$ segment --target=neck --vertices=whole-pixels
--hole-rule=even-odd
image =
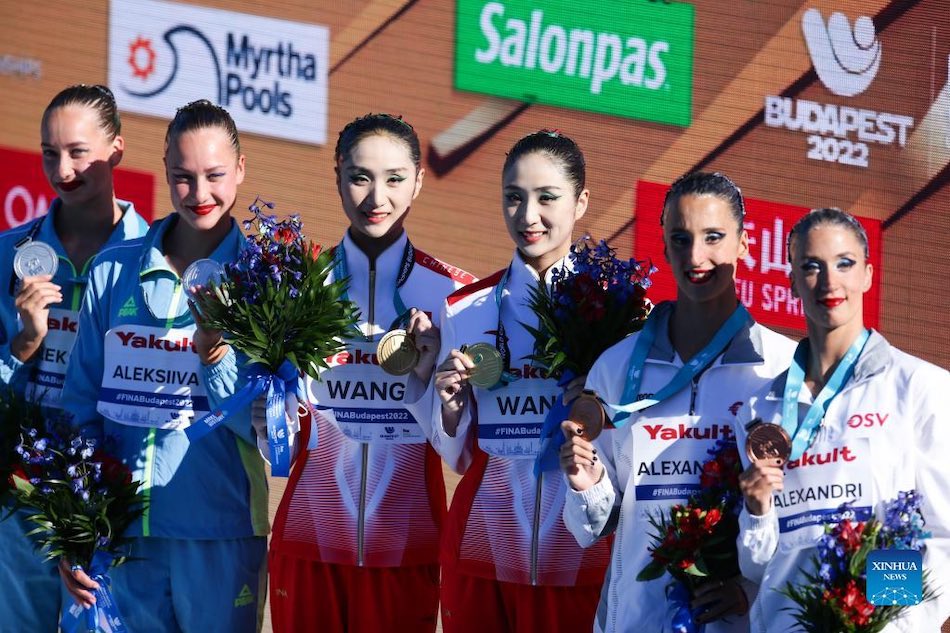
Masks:
[[[180,218],[176,219],[174,225],[167,230],[163,242],[163,248],[167,261],[180,275],[194,261],[210,256],[228,234],[231,228],[231,218],[228,213],[211,229],[202,231],[195,229]]]
[[[672,344],[683,362],[686,362],[705,347],[737,308],[738,301],[734,295],[724,295],[722,299],[699,304],[686,299],[680,294],[670,321],[670,335]]]
[[[348,231],[349,237],[353,242],[373,264],[379,256],[399,239],[403,233],[402,228],[393,226],[393,230],[378,238],[374,238],[355,230],[351,226]]]
[[[856,319],[854,325],[845,326],[829,330],[816,327],[809,322],[808,327],[809,354],[806,372],[806,382],[818,386],[824,385],[848,350],[864,329],[863,323],[860,319]]]
[[[521,256],[528,265],[536,271],[540,279],[544,280],[547,272],[550,268],[560,261],[569,253],[570,244],[567,247],[561,250],[552,251],[544,254],[538,257],[529,257],[522,253]]]
[[[104,233],[107,237],[122,217],[122,212],[114,198],[110,195],[83,205],[70,206],[62,200],[54,219],[56,231],[62,240],[62,236],[76,236],[82,239],[98,236]]]

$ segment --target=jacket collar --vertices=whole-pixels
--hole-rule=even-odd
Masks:
[[[870,336],[856,364],[849,384],[855,384],[871,378],[885,370],[890,362],[891,354],[891,347],[887,340],[879,333],[872,329]],[[774,379],[766,396],[766,400],[783,400],[787,380],[788,370],[785,370]]]
[[[750,318],[731,341],[714,365],[751,364],[759,364],[764,362],[763,343],[760,329],[755,327],[755,322]],[[671,341],[669,332],[670,322],[675,306],[674,300],[661,303],[654,308],[651,318],[659,319],[657,335],[648,354],[647,359],[672,363],[676,357],[676,353]]]
[[[178,213],[173,213],[154,223],[146,234],[144,240],[144,249],[140,266],[140,277],[145,277],[152,273],[160,272],[169,273],[177,277],[177,273],[172,270],[165,257],[163,246],[164,235],[179,221]],[[222,264],[232,262],[235,256],[241,249],[246,240],[232,217],[230,231],[209,256],[209,258]]]

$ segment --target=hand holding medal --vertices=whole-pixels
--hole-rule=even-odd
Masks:
[[[773,493],[783,489],[784,473],[782,468],[791,453],[792,443],[786,431],[779,425],[765,423],[757,418],[748,428],[745,449],[751,464],[739,477],[740,488],[745,498],[746,506],[753,516],[762,516],[771,510]]]
[[[415,371],[417,375],[424,383],[428,382],[440,348],[439,330],[434,326],[426,313],[415,308],[411,308],[394,322],[389,331],[381,338],[377,347],[377,356],[380,366],[389,374],[399,376]]]
[[[578,425],[581,430],[580,436],[587,441],[591,442],[599,436],[605,427],[606,415],[603,405],[599,397],[593,391],[585,390],[574,401],[571,407],[568,419]]]

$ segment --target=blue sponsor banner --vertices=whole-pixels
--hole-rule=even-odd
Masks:
[[[36,370],[35,379],[36,384],[45,387],[58,389],[62,389],[65,377],[63,374],[40,370]]]
[[[846,510],[836,509],[812,510],[779,518],[779,531],[784,533],[819,524],[828,524],[837,523],[845,519],[850,519],[854,521],[865,521],[871,518],[872,512],[869,506],[850,508]]]
[[[190,396],[166,395],[128,390],[116,389],[103,387],[100,391],[99,401],[113,404],[173,410],[180,410],[188,408],[199,411],[209,411],[210,407],[207,397],[203,396]]]
[[[336,420],[340,423],[357,423],[390,424],[411,423],[415,424],[415,421],[406,409],[374,409],[352,408],[341,408],[335,407],[331,408],[317,407],[318,410],[331,410]]]
[[[693,494],[700,490],[700,485],[698,484],[674,484],[642,485],[636,486],[636,500],[658,500],[687,499]]]
[[[478,437],[482,439],[524,439],[539,438],[541,433],[543,423],[521,423],[499,424],[486,424],[478,426]]]

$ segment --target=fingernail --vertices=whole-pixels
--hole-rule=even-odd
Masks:
[[[598,451],[597,451],[596,448],[592,449],[593,454],[596,455]]]
[[[581,428],[576,428],[575,430],[575,434],[579,436],[582,435],[583,435],[583,429]]]
[[[593,457],[593,461],[598,461],[598,458],[596,454],[594,454]]]

